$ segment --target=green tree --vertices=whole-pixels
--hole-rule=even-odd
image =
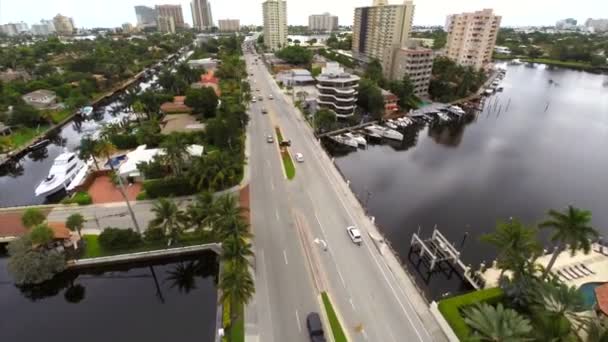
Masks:
[[[465,322],[474,330],[473,339],[481,341],[510,342],[514,342],[532,340],[528,337],[532,331],[532,327],[529,320],[524,318],[515,311],[511,309],[505,309],[501,303],[494,307],[486,303],[482,303],[464,310]]]
[[[105,139],[97,142],[95,149],[95,156],[103,156],[108,162],[110,166],[112,173],[116,173],[113,163],[110,162],[111,157],[116,151],[116,147],[111,143]],[[122,178],[119,174],[117,178],[119,185],[119,191],[124,199],[133,222],[137,233],[141,235],[141,230],[137,221],[135,215],[131,206],[122,181]]]
[[[383,71],[382,66],[379,60],[375,59],[373,59],[373,60],[369,62],[366,68],[365,72],[364,77],[372,81],[378,85],[382,85],[384,77],[383,76]]]
[[[308,65],[312,61],[313,53],[307,49],[303,47],[295,45],[297,46],[289,46],[282,49],[276,53],[276,56],[282,59],[288,63],[298,65]]]
[[[181,175],[185,166],[186,161],[189,157],[187,146],[184,140],[180,134],[176,133],[172,133],[164,139],[165,140],[161,143],[161,147],[163,150],[162,160],[166,163],[171,166],[171,170],[173,175],[177,176]]]
[[[32,240],[28,234],[13,241],[8,244],[8,252],[9,256],[8,265],[8,271],[13,276],[15,283],[19,285],[32,284],[38,284],[50,279],[56,274],[64,270],[66,266],[65,261],[65,257],[60,253],[54,250],[49,250],[40,248],[32,249]]]
[[[66,227],[72,231],[76,231],[82,240],[82,236],[81,231],[86,221],[83,216],[79,213],[74,213],[69,216],[66,220]]]
[[[218,103],[218,98],[213,88],[209,87],[203,87],[199,89],[188,89],[186,95],[185,104],[193,109],[193,113],[200,114],[204,118],[211,118],[216,116],[217,109]]]
[[[47,224],[39,224],[32,229],[29,234],[31,239],[31,242],[35,245],[45,246],[46,245],[53,241],[54,234],[53,230],[49,228]]]
[[[325,109],[321,109],[314,114],[314,124],[316,132],[323,132],[332,130],[337,122],[337,117],[334,111]]]
[[[222,241],[222,260],[229,262],[239,267],[247,268],[249,264],[248,258],[253,256],[252,246],[247,240],[242,238],[238,236],[230,236]]]
[[[372,81],[368,79],[361,79],[359,86],[358,99],[357,104],[367,112],[371,114],[374,118],[379,119],[382,117],[384,110],[384,100],[380,88]]]
[[[28,228],[31,228],[40,224],[46,220],[46,217],[39,209],[35,208],[27,208],[21,217],[21,221],[24,226]]]
[[[219,282],[219,286],[222,291],[222,302],[229,299],[232,309],[248,303],[255,292],[255,288],[252,276],[248,269],[229,262],[230,263],[226,263]],[[233,314],[233,318],[232,321],[235,321],[238,316],[237,310],[232,310]]]
[[[201,231],[211,225],[211,220],[213,217],[213,194],[207,190],[196,195],[193,202],[188,207],[186,213],[190,225]]]
[[[151,211],[155,214],[155,218],[150,223],[150,228],[159,228],[163,230],[165,235],[171,238],[171,242],[177,240],[181,231],[184,229],[184,224],[186,221],[184,214],[177,206],[174,201],[163,198],[160,198],[155,202]]]
[[[29,105],[25,104],[15,104],[8,120],[9,125],[18,126],[34,127],[40,124],[42,120],[40,112],[35,108]]]
[[[407,110],[414,108],[417,108],[417,103],[419,100],[414,93],[415,88],[408,76],[407,73],[401,81],[391,81],[388,86],[391,92],[396,95],[399,99],[399,105],[402,109]]]
[[[594,228],[590,226],[591,220],[591,212],[586,210],[579,209],[569,205],[564,213],[553,210],[548,211],[549,219],[540,224],[540,228],[549,228],[553,230],[551,237],[551,241],[558,244],[543,274],[543,278],[548,275],[559,254],[565,250],[566,243],[573,255],[577,250],[582,250],[587,254],[591,249],[591,243],[600,236]]]

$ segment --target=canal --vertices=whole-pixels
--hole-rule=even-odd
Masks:
[[[217,293],[215,284],[218,271],[218,261],[214,253],[210,252],[186,258],[168,259],[162,262],[140,263],[117,267],[106,267],[74,272],[65,272],[40,286],[20,289],[14,285],[6,267],[7,258],[0,256],[0,306],[3,312],[0,318],[0,341],[57,341],[84,340],[92,342],[123,341],[144,341],[148,342],[187,341],[205,342],[214,340],[215,332]]]
[[[431,275],[409,255],[410,239],[420,226],[423,237],[429,237],[435,224],[459,249],[465,239],[462,251],[463,261],[476,267],[482,260],[491,261],[496,254],[491,247],[478,241],[481,235],[493,231],[497,221],[515,217],[530,225],[543,221],[548,208],[562,209],[570,204],[593,211],[593,225],[605,235],[608,231],[608,211],[604,209],[608,200],[608,152],[608,77],[570,70],[549,68],[543,65],[531,66],[508,66],[507,75],[501,85],[505,90],[489,98],[483,111],[477,115],[461,122],[407,129],[403,143],[371,145],[366,149],[345,154],[333,152],[338,166],[363,204],[364,203],[394,248],[430,298],[438,298],[447,293],[456,293],[467,288],[456,275],[444,270]]]

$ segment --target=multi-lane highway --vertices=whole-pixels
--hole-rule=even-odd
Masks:
[[[415,293],[408,293],[391,271],[367,234],[371,223],[353,201],[353,197],[314,137],[307,124],[288,98],[284,96],[261,61],[254,63],[255,55],[246,54],[253,95],[265,98],[250,105],[251,122],[248,131],[251,150],[248,162],[251,170],[251,204],[252,228],[254,233],[256,294],[255,298],[256,318],[260,341],[308,341],[305,325],[305,315],[311,311],[322,312],[318,291],[325,290],[330,294],[350,341],[433,341],[443,339],[435,330],[431,336],[409,298]],[[274,126],[279,126],[285,138],[291,140],[290,154],[303,153],[305,162],[296,164],[296,178],[290,181],[284,177],[278,144],[266,142],[266,135],[274,133]],[[346,232],[346,226],[357,225],[363,232],[363,243],[360,247],[352,243]],[[261,114],[262,108],[267,109],[268,115]]]

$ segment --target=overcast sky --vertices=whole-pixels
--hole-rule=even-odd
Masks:
[[[608,0],[577,0],[573,2],[560,0],[415,0],[416,9],[414,21],[414,25],[443,25],[446,14],[476,10],[484,8],[493,8],[498,14],[503,16],[503,26],[542,25],[553,25],[556,20],[572,17],[582,22],[589,17],[603,16],[608,18]],[[42,19],[50,19],[58,13],[73,17],[77,27],[114,27],[126,22],[135,24],[136,20],[134,10],[134,5],[181,4],[184,14],[184,18],[188,23],[192,24],[189,0],[0,0],[0,23],[23,21],[31,25]],[[329,12],[339,16],[340,25],[352,25],[354,7],[370,5],[373,0],[288,0],[288,24],[293,25],[306,25],[308,15]],[[210,0],[212,7],[214,20],[229,18],[240,19],[242,24],[262,24],[262,0]],[[389,0],[390,3],[400,3],[401,1]]]

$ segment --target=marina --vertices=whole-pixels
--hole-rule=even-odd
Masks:
[[[462,276],[462,272],[449,272],[446,267],[429,272],[427,265],[418,269],[415,265],[419,258],[413,252],[410,256],[410,241],[419,226],[424,228],[420,236],[427,236],[432,232],[424,230],[437,225],[446,239],[459,249],[461,262],[477,271],[482,262],[490,266],[495,255],[492,247],[479,241],[480,235],[493,231],[498,220],[513,217],[530,224],[540,222],[551,207],[558,210],[570,204],[593,211],[593,226],[599,229],[601,234],[607,234],[608,214],[601,205],[608,200],[608,194],[597,184],[608,184],[608,160],[604,157],[608,107],[608,89],[601,75],[537,65],[534,69],[523,65],[508,65],[506,75],[499,84],[504,90],[482,98],[479,103],[459,104],[468,114],[461,117],[449,113],[450,122],[440,122],[434,113],[441,110],[432,105],[408,114],[417,123],[401,131],[404,136],[403,141],[378,140],[363,150],[333,150],[331,145],[325,145],[343,175],[400,257],[404,265],[413,274],[428,297],[433,299],[474,288]],[[459,244],[466,232],[468,236],[463,248]],[[562,85],[557,88],[549,79]]]

